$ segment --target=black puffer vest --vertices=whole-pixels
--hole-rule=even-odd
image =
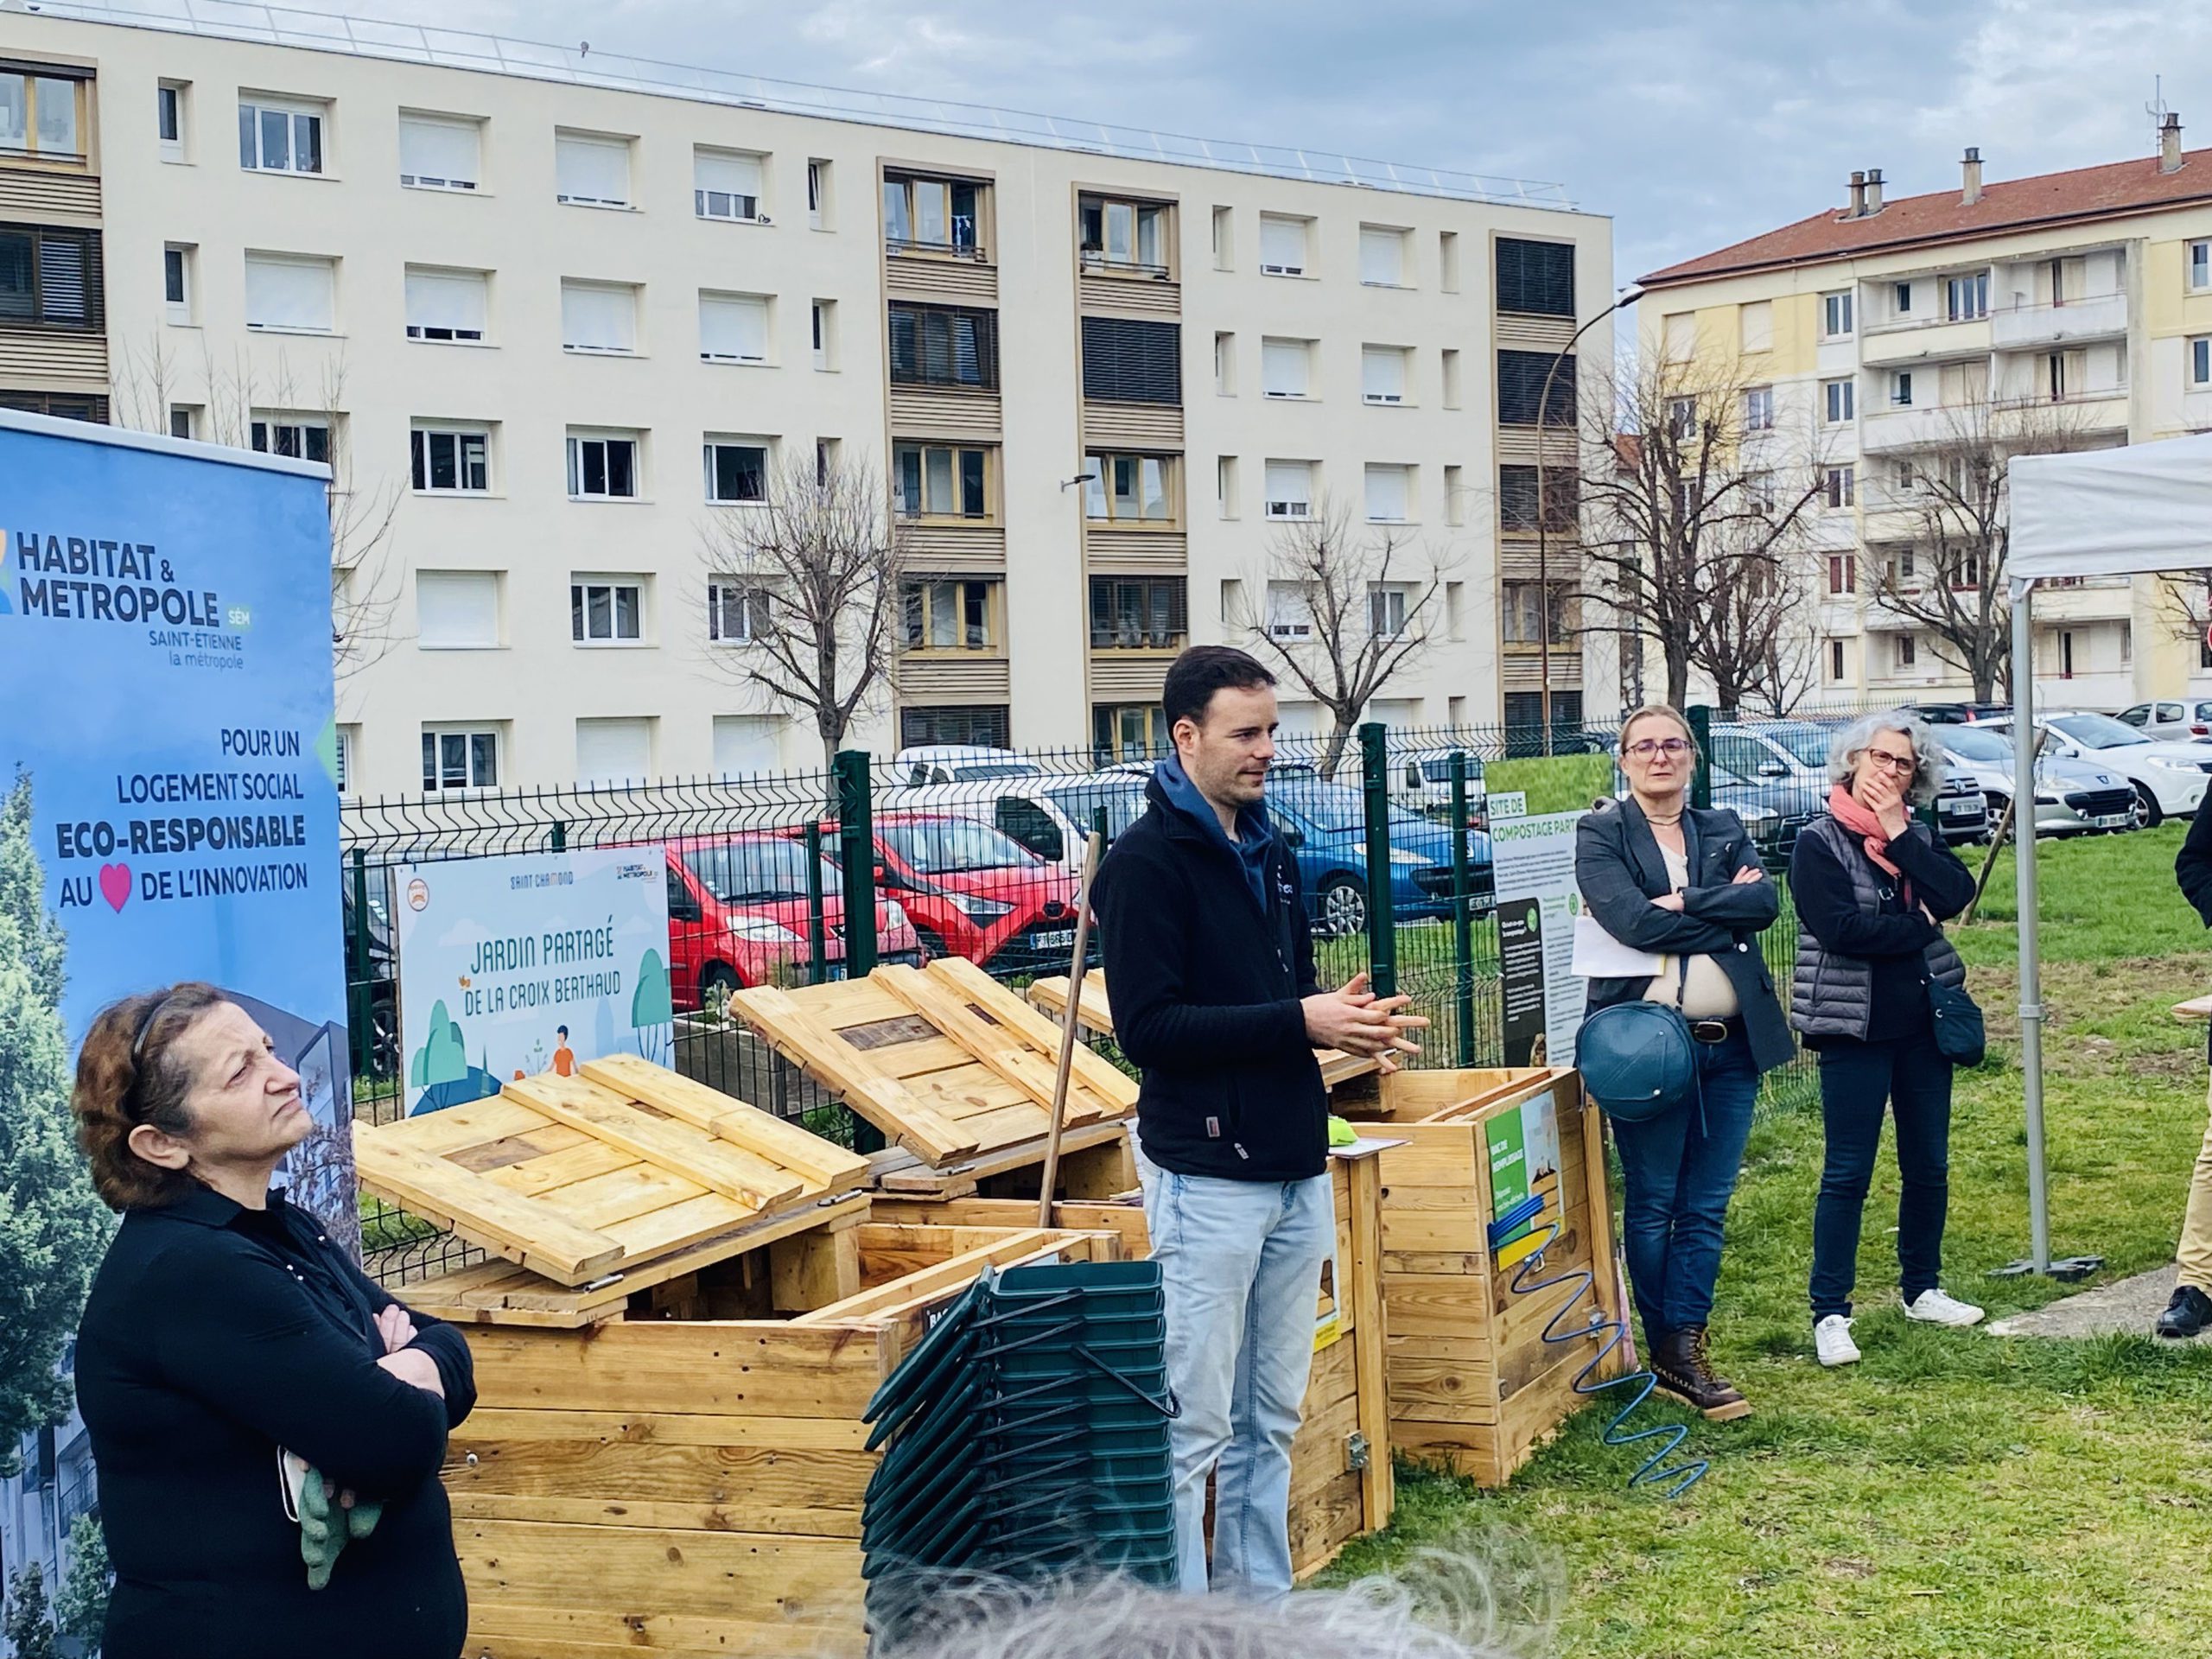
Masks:
[[[1791,985],[1790,1025],[1807,1037],[1843,1036],[1865,1040],[1870,1023],[1873,969],[1869,959],[1828,951],[1801,925]],[[1859,841],[1825,813],[1810,821],[1799,834],[1815,838],[1847,871],[1860,910],[1868,916],[1881,913],[1877,874]],[[1924,950],[1928,973],[1936,982],[1956,988],[1963,986],[1966,976],[1963,964],[1948,938],[1940,937]],[[1905,833],[1927,841],[1931,832],[1916,822]]]

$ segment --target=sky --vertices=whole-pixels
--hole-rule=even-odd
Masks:
[[[1990,181],[2151,155],[2157,77],[2190,146],[2212,145],[2212,9],[2172,0],[2159,7],[2103,0],[1865,0],[1848,7],[1795,0],[1364,0],[1355,5],[1290,0],[1112,0],[1083,8],[1006,0],[314,0],[315,9],[462,29],[839,86],[935,96],[1203,137],[1286,145],[1558,183],[1578,206],[1614,219],[1617,283],[1843,202],[1850,170],[1882,167],[1891,197],[1957,188],[1962,147],[1980,145]]]

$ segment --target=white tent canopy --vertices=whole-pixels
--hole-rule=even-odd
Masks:
[[[2091,452],[2017,456],[2008,467],[2011,531],[2006,568],[2011,587],[2015,736],[2022,740],[2035,728],[2032,608],[2034,584],[2053,579],[2212,569],[2212,434]],[[2037,950],[2037,873],[2033,830],[2016,837],[2019,929],[2020,1021],[2029,1165],[2032,1261],[2038,1272],[2050,1268],[2043,1111],[2042,1026]],[[2015,800],[2034,799],[2033,747],[2016,740]]]

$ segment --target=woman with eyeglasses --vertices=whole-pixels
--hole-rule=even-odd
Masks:
[[[1828,750],[1828,810],[1801,830],[1791,859],[1791,887],[1801,928],[1792,987],[1791,1023],[1819,1057],[1827,1153],[1815,1211],[1810,1294],[1816,1355],[1822,1366],[1848,1365],[1861,1356],[1850,1332],[1863,1210],[1880,1142],[1885,1109],[1894,1116],[1900,1180],[1897,1249],[1906,1318],[1960,1327],[1980,1321],[1984,1310],[1950,1297],[1938,1285],[1948,1198],[1948,1156],[1953,1066],[1936,1043],[1928,985],[1962,986],[1965,969],[1940,927],[1971,901],[1974,880],[1961,860],[1911,812],[1937,795],[1945,760],[1930,728],[1908,709],[1862,717],[1839,733]]]
[[[457,1330],[408,1311],[365,1275],[338,1241],[269,1183],[285,1156],[312,1128],[294,1073],[251,1015],[212,985],[188,982],[123,999],[96,1015],[79,1054],[73,1103],[79,1143],[101,1198],[124,1217],[91,1289],[76,1347],[75,1383],[99,1471],[103,1531],[116,1573],[101,1653],[118,1659],[455,1659],[465,1637],[467,1603],[440,1473],[448,1433],[474,1402],[471,1355]]]
[[[1763,1073],[1789,1061],[1796,1052],[1758,938],[1777,918],[1779,899],[1744,823],[1732,810],[1690,809],[1687,793],[1700,757],[1685,717],[1672,707],[1651,705],[1630,715],[1619,736],[1619,764],[1629,785],[1626,798],[1585,816],[1578,828],[1576,876],[1586,912],[1621,945],[1657,957],[1656,971],[1588,980],[1588,1012],[1642,998],[1679,1007],[1695,1039],[1699,1086],[1693,1102],[1646,1122],[1611,1122],[1624,1173],[1623,1243],[1650,1365],[1661,1385],[1715,1421],[1746,1417],[1751,1404],[1710,1363],[1707,1338],[1728,1205],[1735,1188]]]

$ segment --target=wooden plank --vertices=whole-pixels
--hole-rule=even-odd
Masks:
[[[885,1074],[864,1052],[839,1039],[833,1031],[804,1009],[792,995],[771,987],[758,987],[736,993],[731,1006],[767,1038],[772,1046],[840,1096],[886,1135],[907,1146],[927,1162],[938,1166],[979,1150],[980,1143],[925,1103],[900,1080]],[[842,986],[823,986],[814,990],[844,989]]]
[[[757,1218],[759,1214],[718,1193],[702,1192],[697,1197],[610,1225],[606,1230],[624,1245],[632,1260],[645,1260],[701,1243]]]
[[[978,1060],[1041,1104],[1053,1100],[1057,1081],[1054,1064],[1021,1041],[1018,1033],[988,1021],[975,1012],[965,992],[911,966],[898,964],[876,969],[870,979],[972,1052]],[[1064,1120],[1070,1126],[1095,1121],[1109,1114],[1108,1104],[1088,1088],[1071,1085]]]
[[[468,1326],[464,1333],[474,1355],[480,1407],[785,1417],[819,1414],[857,1420],[887,1371],[878,1333],[849,1326],[817,1328],[787,1321],[656,1322],[620,1320],[594,1327],[587,1336],[486,1325]]]
[[[576,1135],[578,1145],[485,1173],[489,1179],[524,1197],[534,1197],[551,1190],[639,1165],[639,1160],[632,1154],[563,1128],[563,1134]]]
[[[484,1598],[470,1585],[468,1637],[463,1651],[466,1659],[733,1659],[733,1656],[804,1654],[814,1659],[861,1659],[868,1650],[855,1560],[854,1588],[844,1599],[820,1603],[793,1624],[770,1609],[764,1611],[734,1602],[709,1617],[651,1611],[620,1611],[588,1604],[548,1608]]]
[[[801,1622],[856,1594],[861,1558],[857,1541],[741,1532],[572,1525],[513,1521],[461,1521],[455,1525],[455,1541],[471,1602],[580,1606],[635,1615],[669,1614],[704,1618],[727,1618],[740,1609],[756,1622]]]
[[[804,1313],[857,1295],[861,1287],[860,1227],[844,1226],[831,1230],[817,1229],[792,1236],[769,1246],[772,1307],[778,1312]]]
[[[1319,1572],[1332,1561],[1345,1542],[1359,1534],[1363,1508],[1360,1474],[1348,1471],[1336,1478],[1290,1516],[1290,1539],[1294,1575],[1301,1580]]]
[[[635,1056],[620,1055],[584,1063],[579,1069],[589,1078],[734,1144],[772,1164],[796,1172],[807,1185],[831,1192],[850,1191],[864,1183],[868,1173],[866,1160],[767,1111]]]
[[[738,1147],[725,1144],[685,1124],[651,1115],[614,1092],[585,1078],[543,1075],[507,1084],[507,1093],[546,1115],[756,1211],[766,1211],[800,1196],[805,1185],[798,1177]]]
[[[996,1024],[1015,1033],[1030,1047],[1056,1061],[1062,1033],[1058,1021],[1046,1017],[969,959],[949,956],[930,963],[926,976],[944,982]],[[1138,1083],[1092,1049],[1078,1044],[1074,1052],[1071,1075],[1108,1107],[1109,1113],[1124,1115],[1135,1109]]]
[[[455,1229],[490,1249],[563,1284],[576,1285],[601,1276],[625,1257],[621,1243],[608,1236],[576,1224],[510,1191],[495,1181],[395,1141],[387,1131],[357,1122],[354,1135],[357,1170],[365,1187],[424,1218]]]
[[[938,1223],[957,1227],[1016,1227],[1033,1225],[1038,1210],[1034,1199],[1001,1199],[966,1197],[944,1199],[903,1198],[885,1195],[875,1198],[871,1211],[871,1219],[895,1224]],[[1054,1205],[1053,1226],[1076,1230],[1112,1232],[1119,1236],[1128,1259],[1141,1259],[1148,1255],[1148,1237],[1143,1209],[1135,1204],[1062,1201]]]
[[[497,1408],[479,1407],[448,1443],[448,1464],[465,1459],[467,1442],[473,1438],[509,1442],[532,1440],[619,1440],[681,1445],[827,1452],[862,1452],[870,1429],[856,1417],[848,1420],[822,1417],[719,1416],[696,1414]]]
[[[1105,1200],[1138,1190],[1140,1182],[1129,1140],[1124,1135],[1064,1154],[1058,1166],[1057,1187],[1070,1200]]]
[[[1352,1337],[1356,1350],[1360,1427],[1370,1452],[1361,1480],[1366,1529],[1375,1530],[1388,1524],[1394,1504],[1395,1492],[1390,1457],[1381,1230],[1380,1172],[1386,1152],[1376,1156],[1332,1160],[1349,1178],[1351,1243],[1350,1300],[1356,1314]]]
[[[624,1167],[536,1196],[537,1203],[583,1225],[619,1236],[615,1230],[620,1223],[702,1196],[706,1189],[661,1166],[632,1160]]]
[[[472,1433],[448,1461],[443,1476],[455,1517],[554,1520],[601,1526],[658,1527],[858,1536],[864,1491],[879,1459],[867,1450],[806,1451],[747,1445],[594,1439],[565,1441],[537,1437],[510,1442]]]
[[[1045,1145],[1041,1136],[969,1157],[941,1167],[903,1161],[899,1154],[877,1155],[875,1184],[881,1192],[920,1196],[963,1197],[975,1192],[977,1181],[1042,1163]],[[1071,1150],[1125,1135],[1126,1127],[1121,1120],[1084,1125],[1067,1132],[1063,1137],[1063,1158]]]
[[[855,1321],[946,1290],[958,1289],[974,1280],[986,1265],[995,1265],[1029,1254],[1057,1241],[1054,1232],[1033,1227],[1011,1233],[1001,1239],[953,1256],[938,1267],[899,1279],[881,1287],[800,1316],[792,1322],[795,1326]]]
[[[912,1083],[930,1074],[976,1064],[966,1049],[946,1037],[936,1036],[929,1039],[895,1046],[875,1052],[875,1058],[886,1074]]]
[[[504,1096],[495,1096],[406,1118],[382,1130],[415,1150],[438,1156],[515,1135],[554,1127],[543,1116]]]

